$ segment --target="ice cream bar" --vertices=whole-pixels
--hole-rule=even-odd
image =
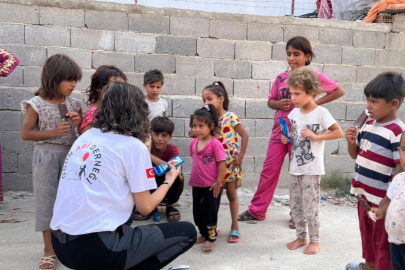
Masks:
[[[281,130],[283,135],[289,138],[288,143],[292,142],[292,138],[290,137],[289,136],[288,126],[286,121],[282,118],[280,116],[279,121],[281,128]]]
[[[376,222],[376,217],[374,213],[372,211],[370,205],[367,204],[364,200],[361,195],[357,194],[356,196],[361,205],[364,207],[368,214],[371,219],[375,222]]]
[[[154,167],[153,169],[154,169],[156,175],[159,176],[169,171],[170,169],[170,168],[168,164],[169,163],[165,163]],[[168,162],[175,161],[177,162],[174,164],[172,164],[176,167],[183,163],[184,163],[184,159],[180,156],[177,156]]]
[[[68,121],[69,117],[65,115],[69,112],[66,104],[65,103],[61,103],[59,104],[58,105],[61,117],[62,120],[64,121]]]
[[[358,118],[354,124],[358,130],[359,129],[362,128],[362,127],[367,120],[369,116],[368,111],[366,110],[364,110],[360,116]]]

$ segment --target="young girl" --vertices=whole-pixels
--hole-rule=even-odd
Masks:
[[[239,203],[236,190],[241,185],[242,171],[241,165],[247,148],[249,137],[246,131],[240,122],[239,118],[232,112],[228,112],[229,101],[227,92],[222,82],[214,82],[213,84],[206,87],[205,88],[202,93],[202,97],[205,104],[210,104],[214,106],[219,118],[218,127],[215,133],[215,137],[222,143],[226,156],[226,172],[223,184],[227,191],[226,193],[230,204],[230,209],[232,221],[231,230],[228,237],[228,243],[235,243],[239,242],[240,235],[239,231],[238,222]],[[237,135],[239,134],[242,140],[240,150],[239,148]]]
[[[278,75],[273,84],[268,99],[268,107],[275,110],[274,123],[273,128],[257,190],[252,200],[248,210],[239,215],[239,221],[258,220],[265,220],[267,209],[271,201],[278,182],[280,173],[287,152],[291,157],[291,144],[282,144],[280,140],[281,134],[279,119],[280,117],[284,119],[290,127],[291,125],[287,116],[295,106],[290,99],[290,92],[286,82],[290,72],[286,71]],[[310,42],[304,37],[298,36],[290,39],[286,45],[287,61],[292,71],[310,64],[313,57],[315,57]],[[343,89],[336,83],[328,78],[323,74],[319,72],[315,72],[319,79],[322,92],[327,94],[314,102],[319,105],[330,102],[342,96],[344,93]],[[290,221],[290,228],[295,228],[293,218]]]
[[[293,250],[307,244],[307,223],[310,239],[310,243],[305,250],[304,254],[316,254],[319,249],[319,212],[320,182],[321,176],[325,174],[324,163],[324,141],[337,139],[343,137],[343,131],[326,108],[317,105],[314,100],[314,96],[319,92],[319,84],[318,77],[309,69],[303,68],[292,71],[287,81],[291,95],[291,100],[295,107],[288,116],[293,126],[293,140],[292,153],[290,161],[290,205],[296,228],[297,239],[287,244],[288,249]],[[281,138],[282,144],[287,144],[289,139],[282,134]]]
[[[201,109],[195,111],[190,120],[193,133],[196,138],[190,142],[190,155],[193,159],[189,183],[192,188],[193,200],[193,213],[194,221],[201,235],[197,240],[196,244],[204,243],[203,251],[209,251],[213,249],[217,234],[217,224],[222,182],[224,178],[226,165],[225,162],[226,158],[222,144],[218,140],[214,138],[214,132],[218,122],[217,113],[213,105],[206,105]]]
[[[91,86],[85,91],[88,95],[88,101],[89,107],[85,114],[83,121],[80,127],[80,135],[92,127],[90,124],[94,121],[95,112],[100,102],[100,95],[101,91],[105,86],[111,82],[126,82],[127,80],[126,75],[119,69],[114,66],[102,65],[96,71],[91,78]]]
[[[56,54],[47,59],[44,65],[41,77],[41,86],[35,93],[35,97],[27,101],[21,101],[22,112],[26,114],[25,120],[21,132],[23,140],[27,140],[36,141],[35,145],[33,159],[33,183],[36,206],[36,220],[35,231],[43,231],[44,249],[44,257],[40,260],[39,269],[55,269],[56,258],[51,241],[51,236],[50,223],[53,213],[53,209],[59,180],[66,156],[70,147],[76,138],[76,127],[79,127],[82,120],[82,113],[80,101],[69,97],[76,86],[77,81],[81,80],[82,74],[81,69],[73,60],[66,56],[61,54]],[[58,106],[61,103],[66,103],[69,112],[65,115],[69,117],[69,121],[62,120]]]

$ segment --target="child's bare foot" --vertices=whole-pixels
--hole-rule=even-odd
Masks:
[[[307,240],[305,239],[297,238],[297,239],[293,241],[288,243],[287,246],[290,250],[294,250],[298,248],[307,244]]]
[[[206,240],[203,236],[199,236],[201,237],[198,237],[195,243],[195,245],[204,243]]]
[[[310,242],[310,243],[306,248],[304,252],[304,254],[310,255],[317,254],[319,250],[320,246],[319,242]]]
[[[203,250],[205,252],[213,250],[214,244],[214,242],[206,241],[204,245]]]

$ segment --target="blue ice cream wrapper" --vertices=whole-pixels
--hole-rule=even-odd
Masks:
[[[157,176],[164,174],[170,170],[168,163],[166,163],[153,167],[154,171]],[[180,156],[177,156],[168,162],[175,161],[177,162],[174,164],[172,164],[176,167],[183,163],[184,163],[184,159]]]
[[[282,133],[284,136],[289,138],[288,143],[291,143],[292,142],[292,138],[289,136],[289,132],[287,123],[284,119],[280,117],[279,120],[279,121],[281,128]]]

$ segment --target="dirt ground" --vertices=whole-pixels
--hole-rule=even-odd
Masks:
[[[202,253],[202,245],[196,245],[189,251],[178,258],[167,267],[182,264],[189,265],[192,270],[226,270],[271,269],[290,270],[294,269],[307,270],[321,269],[326,270],[344,270],[347,262],[361,262],[361,244],[356,209],[348,206],[338,206],[321,200],[321,249],[317,255],[303,255],[304,247],[294,251],[288,250],[286,246],[287,242],[295,239],[295,231],[288,228],[289,212],[290,207],[272,203],[268,210],[267,219],[256,224],[251,224],[240,222],[241,241],[236,244],[230,244],[226,242],[230,226],[230,214],[226,196],[223,196],[219,217],[219,226],[221,230],[213,251],[208,253]],[[43,247],[41,234],[34,231],[34,199],[32,194],[24,192],[9,192],[5,194],[6,203],[0,205],[0,269],[27,270],[36,269],[42,254]],[[182,220],[192,222],[192,199],[185,190],[182,196],[179,209],[182,215]],[[241,201],[240,212],[246,210],[252,196],[253,191],[240,189],[238,194]],[[277,189],[276,195],[289,194],[286,189]],[[150,221],[134,222],[133,226],[143,225],[154,222]],[[164,207],[160,207],[162,222],[166,221]],[[56,269],[61,270],[69,269],[58,263]],[[2,223],[6,221],[14,221],[21,221],[17,223]]]

